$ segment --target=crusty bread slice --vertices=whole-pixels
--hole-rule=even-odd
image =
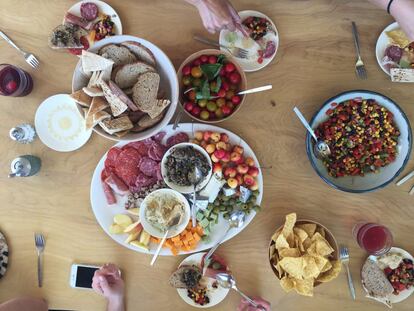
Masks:
[[[95,114],[108,108],[109,106],[108,102],[106,101],[104,97],[94,97],[85,118],[86,122],[86,128],[89,129],[93,127],[94,119]]]
[[[87,88],[89,87],[85,87],[82,89],[84,93],[91,97],[104,96],[102,89],[97,87],[93,87]]]
[[[130,131],[131,130],[124,130],[126,131],[117,132],[113,134],[119,138],[121,138],[128,134]]]
[[[127,116],[122,117],[109,120],[105,120],[99,123],[100,126],[108,133],[112,135],[113,134],[119,132],[125,131],[130,129],[133,128],[133,125]]]
[[[120,99],[120,97],[113,93],[113,92],[105,81],[101,81],[100,85],[104,93],[104,95],[110,106],[113,116],[117,117],[118,116],[120,115],[128,109],[128,107],[126,103]]]
[[[153,71],[155,72],[155,68],[141,61],[139,61],[132,63],[123,65],[118,67],[114,75],[113,73],[113,79],[118,86],[123,89],[132,87],[137,81],[139,75],[146,72]]]
[[[142,128],[146,129],[152,127],[158,123],[160,121],[161,121],[164,115],[162,114],[160,114],[160,115],[154,118],[152,118],[148,115],[145,115],[141,118],[140,119],[137,124]]]
[[[121,43],[121,46],[125,46],[126,47],[135,55],[137,59],[142,61],[154,67],[156,67],[156,60],[153,54],[148,48],[141,44],[137,42],[131,41],[128,41]]]
[[[190,289],[199,287],[199,282],[202,276],[201,270],[198,266],[194,265],[183,265],[176,270],[170,277],[169,282],[172,287],[177,288],[183,288]]]
[[[109,87],[113,94],[116,96],[128,106],[132,111],[137,111],[139,110],[135,104],[133,102],[121,89],[117,84],[110,80],[109,83]]]
[[[82,90],[79,90],[69,95],[70,97],[74,99],[75,102],[83,107],[88,107],[90,106],[92,101],[92,97],[91,97]]]
[[[82,68],[85,73],[96,71],[101,71],[106,69],[114,64],[114,62],[110,59],[105,58],[97,54],[84,50],[82,50],[82,54],[81,58]]]
[[[103,46],[98,52],[99,55],[111,60],[114,62],[114,66],[131,63],[137,60],[134,54],[127,48],[123,46],[119,46],[114,44],[110,44]]]
[[[89,81],[87,87],[88,88],[99,86],[100,80],[100,76],[101,72],[99,71],[94,71],[91,76]]]
[[[154,119],[155,118],[157,118],[171,102],[170,100],[164,99],[156,99],[154,103],[154,107],[149,111],[148,112],[149,116]]]
[[[96,113],[90,117],[86,118],[85,123],[86,129],[90,129],[96,126],[98,123],[111,118],[111,115],[105,111],[104,110]]]
[[[139,109],[143,111],[148,113],[154,109],[155,103],[157,96],[160,80],[160,76],[155,72],[147,72],[138,76],[137,82],[133,87],[133,92],[132,99]]]

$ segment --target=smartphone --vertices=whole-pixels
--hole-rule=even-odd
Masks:
[[[70,286],[73,288],[88,289],[92,289],[92,281],[95,271],[100,269],[100,267],[96,266],[78,264],[74,264],[71,266],[70,281]]]

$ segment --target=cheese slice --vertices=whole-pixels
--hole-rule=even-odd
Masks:
[[[414,81],[414,69],[408,69],[392,68],[390,71],[391,74],[391,78],[392,82],[398,82],[409,83],[409,82],[413,83]]]

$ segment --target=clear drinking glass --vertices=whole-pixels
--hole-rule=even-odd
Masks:
[[[393,242],[393,237],[389,229],[382,225],[374,223],[368,223],[362,222],[355,225],[352,231],[353,235],[360,247],[367,251],[369,254],[378,256],[382,255],[386,253],[391,249]]]
[[[32,78],[29,73],[15,66],[7,64],[0,64],[0,95],[6,96],[19,97],[26,96],[32,91],[33,87],[33,82]]]

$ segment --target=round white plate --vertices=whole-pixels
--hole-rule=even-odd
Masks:
[[[245,72],[252,72],[257,71],[265,67],[270,64],[276,55],[279,47],[279,38],[278,31],[274,23],[269,17],[262,13],[257,11],[251,10],[247,10],[243,11],[239,11],[239,15],[242,21],[251,16],[259,17],[267,19],[271,24],[273,28],[277,35],[272,34],[268,34],[269,40],[274,41],[276,46],[276,50],[274,54],[269,58],[264,58],[261,64],[257,62],[257,55],[256,49],[252,48],[248,49],[250,57],[248,59],[236,58],[238,62],[242,68]],[[242,42],[243,35],[238,31],[236,32],[237,38],[234,43],[229,43],[226,39],[226,35],[230,33],[227,29],[220,30],[219,43],[226,46],[230,46],[243,47]],[[227,52],[228,51],[223,48],[220,49]]]
[[[85,121],[81,116],[75,102],[73,100],[68,94],[58,94],[50,97],[43,101],[38,108],[35,115],[35,128],[40,139],[45,145],[54,150],[62,152],[67,152],[76,150],[83,146],[90,138],[92,131],[85,129]]]
[[[200,146],[196,144],[190,143],[181,143],[171,147],[164,155],[161,164],[161,173],[167,186],[179,192],[184,194],[188,194],[193,193],[194,189],[192,185],[190,186],[181,186],[168,180],[167,175],[166,163],[169,156],[176,148],[181,148],[185,147],[190,146],[201,153],[207,159],[210,169],[208,173],[201,182],[197,185],[196,190],[199,191],[203,189],[207,185],[211,178],[213,169],[213,165],[211,159],[209,155],[205,150],[205,149]]]
[[[226,289],[219,286],[217,288],[213,288],[212,285],[215,281],[214,279],[204,277],[202,281],[207,283],[207,294],[210,299],[210,303],[203,306],[195,303],[192,299],[188,297],[187,293],[187,289],[177,289],[179,296],[188,304],[194,307],[201,308],[207,308],[212,307],[218,304],[225,299],[230,289]],[[200,253],[197,253],[187,257],[180,263],[179,268],[183,265],[195,265],[201,267],[201,261],[204,254],[207,254],[204,252]]]
[[[164,128],[174,116],[178,101],[179,89],[178,80],[176,70],[170,59],[168,57],[159,47],[148,41],[137,37],[126,35],[122,35],[120,36],[116,36],[108,37],[95,43],[93,47],[89,49],[90,52],[97,53],[100,48],[108,44],[119,44],[126,41],[132,41],[137,42],[145,46],[154,54],[157,64],[156,69],[160,76],[160,85],[159,87],[164,93],[165,98],[171,99],[171,104],[164,110],[166,111],[163,119],[154,126],[139,133],[129,133],[125,136],[121,138],[107,133],[99,126],[95,126],[93,130],[100,135],[106,138],[117,141],[132,141],[141,140],[153,136]],[[81,89],[87,85],[89,81],[89,77],[82,73],[81,59],[79,60],[74,71],[72,79],[72,92],[74,92]]]
[[[117,196],[117,203],[113,205],[108,205],[101,184],[101,172],[104,167],[104,162],[106,158],[106,152],[97,165],[92,178],[90,196],[92,209],[97,220],[104,231],[114,240],[121,245],[137,252],[154,254],[156,249],[157,244],[150,244],[150,252],[142,250],[124,242],[128,235],[113,235],[109,233],[109,227],[113,222],[113,218],[116,214],[127,213],[124,207],[127,197],[121,197]],[[257,204],[260,205],[263,197],[263,176],[260,169],[260,165],[253,151],[247,143],[239,136],[225,129],[215,126],[197,123],[182,123],[174,132],[173,125],[169,125],[163,130],[167,133],[163,140],[164,144],[169,136],[171,136],[179,132],[186,132],[192,138],[195,131],[213,131],[225,133],[229,136],[230,143],[242,146],[246,155],[253,158],[259,170],[259,174],[257,178],[260,193],[257,199]],[[200,242],[195,250],[188,252],[180,252],[180,254],[196,253],[211,248],[220,237],[221,239],[222,234],[228,227],[227,221],[220,216],[219,222],[214,226],[210,236],[210,242]],[[241,232],[253,219],[256,213],[253,210],[246,218],[245,224],[241,228],[231,230],[225,240],[226,241],[232,238]],[[159,255],[172,256],[170,249],[163,248]],[[129,142],[120,142],[114,146],[121,147]]]
[[[399,29],[400,27],[398,23],[394,22],[385,28],[381,33],[377,41],[376,46],[376,57],[378,64],[383,71],[388,75],[390,75],[390,73],[382,64],[382,60],[384,56],[385,51],[390,44],[391,43],[386,33],[387,32]]]
[[[115,26],[114,33],[115,31],[115,35],[122,35],[122,25],[121,20],[117,12],[108,4],[102,1],[96,0],[85,0],[75,3],[68,11],[68,12],[78,16],[81,17],[81,15],[80,8],[82,3],[87,2],[95,3],[98,7],[99,11],[99,13],[102,13],[111,17],[111,19]]]
[[[398,303],[402,301],[403,301],[413,294],[414,290],[414,287],[411,287],[410,289],[403,291],[397,295],[392,294],[389,296],[391,304]],[[389,252],[390,253],[398,253],[402,255],[404,259],[411,259],[413,262],[414,260],[413,256],[410,253],[403,249],[396,247],[392,247]],[[365,287],[363,282],[361,282],[362,286],[366,293],[370,293],[369,292]],[[376,257],[378,256],[374,256],[372,257]]]

